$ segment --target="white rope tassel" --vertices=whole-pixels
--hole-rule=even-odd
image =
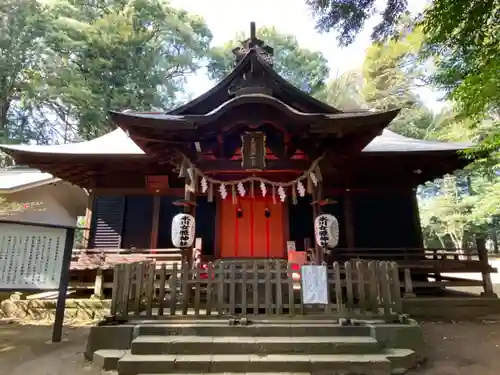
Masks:
[[[262,196],[265,197],[267,193],[267,191],[266,184],[262,181],[261,180],[260,187],[262,194]]]
[[[227,197],[227,193],[228,195],[226,187],[224,184],[221,184],[219,188],[219,190],[222,200],[225,200]]]
[[[239,193],[241,197],[244,197],[245,196],[246,192],[245,188],[242,182],[239,182],[237,186],[238,192]]]
[[[280,198],[281,202],[284,202],[286,198],[286,193],[283,187],[284,186],[279,186],[278,190],[278,194]]]
[[[300,197],[304,197],[305,195],[305,188],[302,182],[300,181],[298,181],[297,186],[297,192],[298,192]]]
[[[207,181],[205,177],[204,176],[201,180],[200,185],[201,183],[201,189],[202,193],[206,193],[208,189],[208,185]]]

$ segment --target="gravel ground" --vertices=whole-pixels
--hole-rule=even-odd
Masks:
[[[5,322],[0,322],[0,375],[101,375],[100,371],[91,367],[83,358],[83,352],[88,331],[88,327],[67,327],[64,331],[64,342],[56,344],[50,343],[51,331],[51,326],[9,324]],[[429,348],[428,353],[428,361],[419,368],[411,371],[410,375],[498,375],[500,371],[500,322],[480,322],[476,323],[423,323],[422,325]]]

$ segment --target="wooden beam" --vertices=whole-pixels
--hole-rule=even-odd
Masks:
[[[97,188],[93,190],[99,195],[152,195],[154,194],[158,196],[163,196],[184,197],[184,188],[169,188],[161,191],[157,193],[152,191],[151,189],[145,188]]]
[[[160,206],[160,196],[158,195],[154,195],[153,198],[152,224],[151,230],[150,245],[151,250],[152,249],[156,249],[157,247],[158,235],[159,226]]]
[[[414,229],[416,236],[417,243],[413,246],[419,248],[417,247],[423,248],[424,246],[424,242],[422,228],[420,219],[419,206],[418,207],[417,193],[416,189],[411,189],[410,192],[413,211],[413,221]]]
[[[344,211],[344,216],[346,232],[346,238],[347,248],[351,249],[355,248],[355,234],[353,214],[352,198],[352,194],[350,190],[346,190],[343,195],[343,199],[344,203],[343,205]]]
[[[223,206],[222,201],[220,198],[220,195],[216,194],[214,197],[216,214],[215,223],[215,246],[213,254],[215,259],[220,258],[221,252],[220,250],[222,233],[222,210]]]
[[[95,197],[94,191],[89,191],[85,216],[84,221],[84,227],[83,234],[82,245],[84,249],[88,249],[89,248],[91,227],[93,207],[94,203]]]
[[[240,173],[246,172],[247,171],[241,167],[241,160],[202,160],[197,162],[196,166],[206,173],[210,173],[216,171],[236,171]],[[298,160],[289,159],[285,160],[266,160],[266,168],[263,172],[270,172],[275,170],[280,171],[297,171],[302,172],[308,169],[311,165],[311,161],[307,160]]]

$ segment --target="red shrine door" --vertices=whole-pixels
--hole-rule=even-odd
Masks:
[[[284,204],[278,200],[274,205],[271,197],[238,197],[238,202],[234,205],[232,199],[229,195],[225,200],[220,201],[220,221],[219,230],[220,258],[285,258],[284,215]]]

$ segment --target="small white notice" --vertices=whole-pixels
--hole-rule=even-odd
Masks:
[[[328,304],[327,270],[327,267],[322,265],[305,265],[301,267],[302,274],[301,277],[303,304]]]

